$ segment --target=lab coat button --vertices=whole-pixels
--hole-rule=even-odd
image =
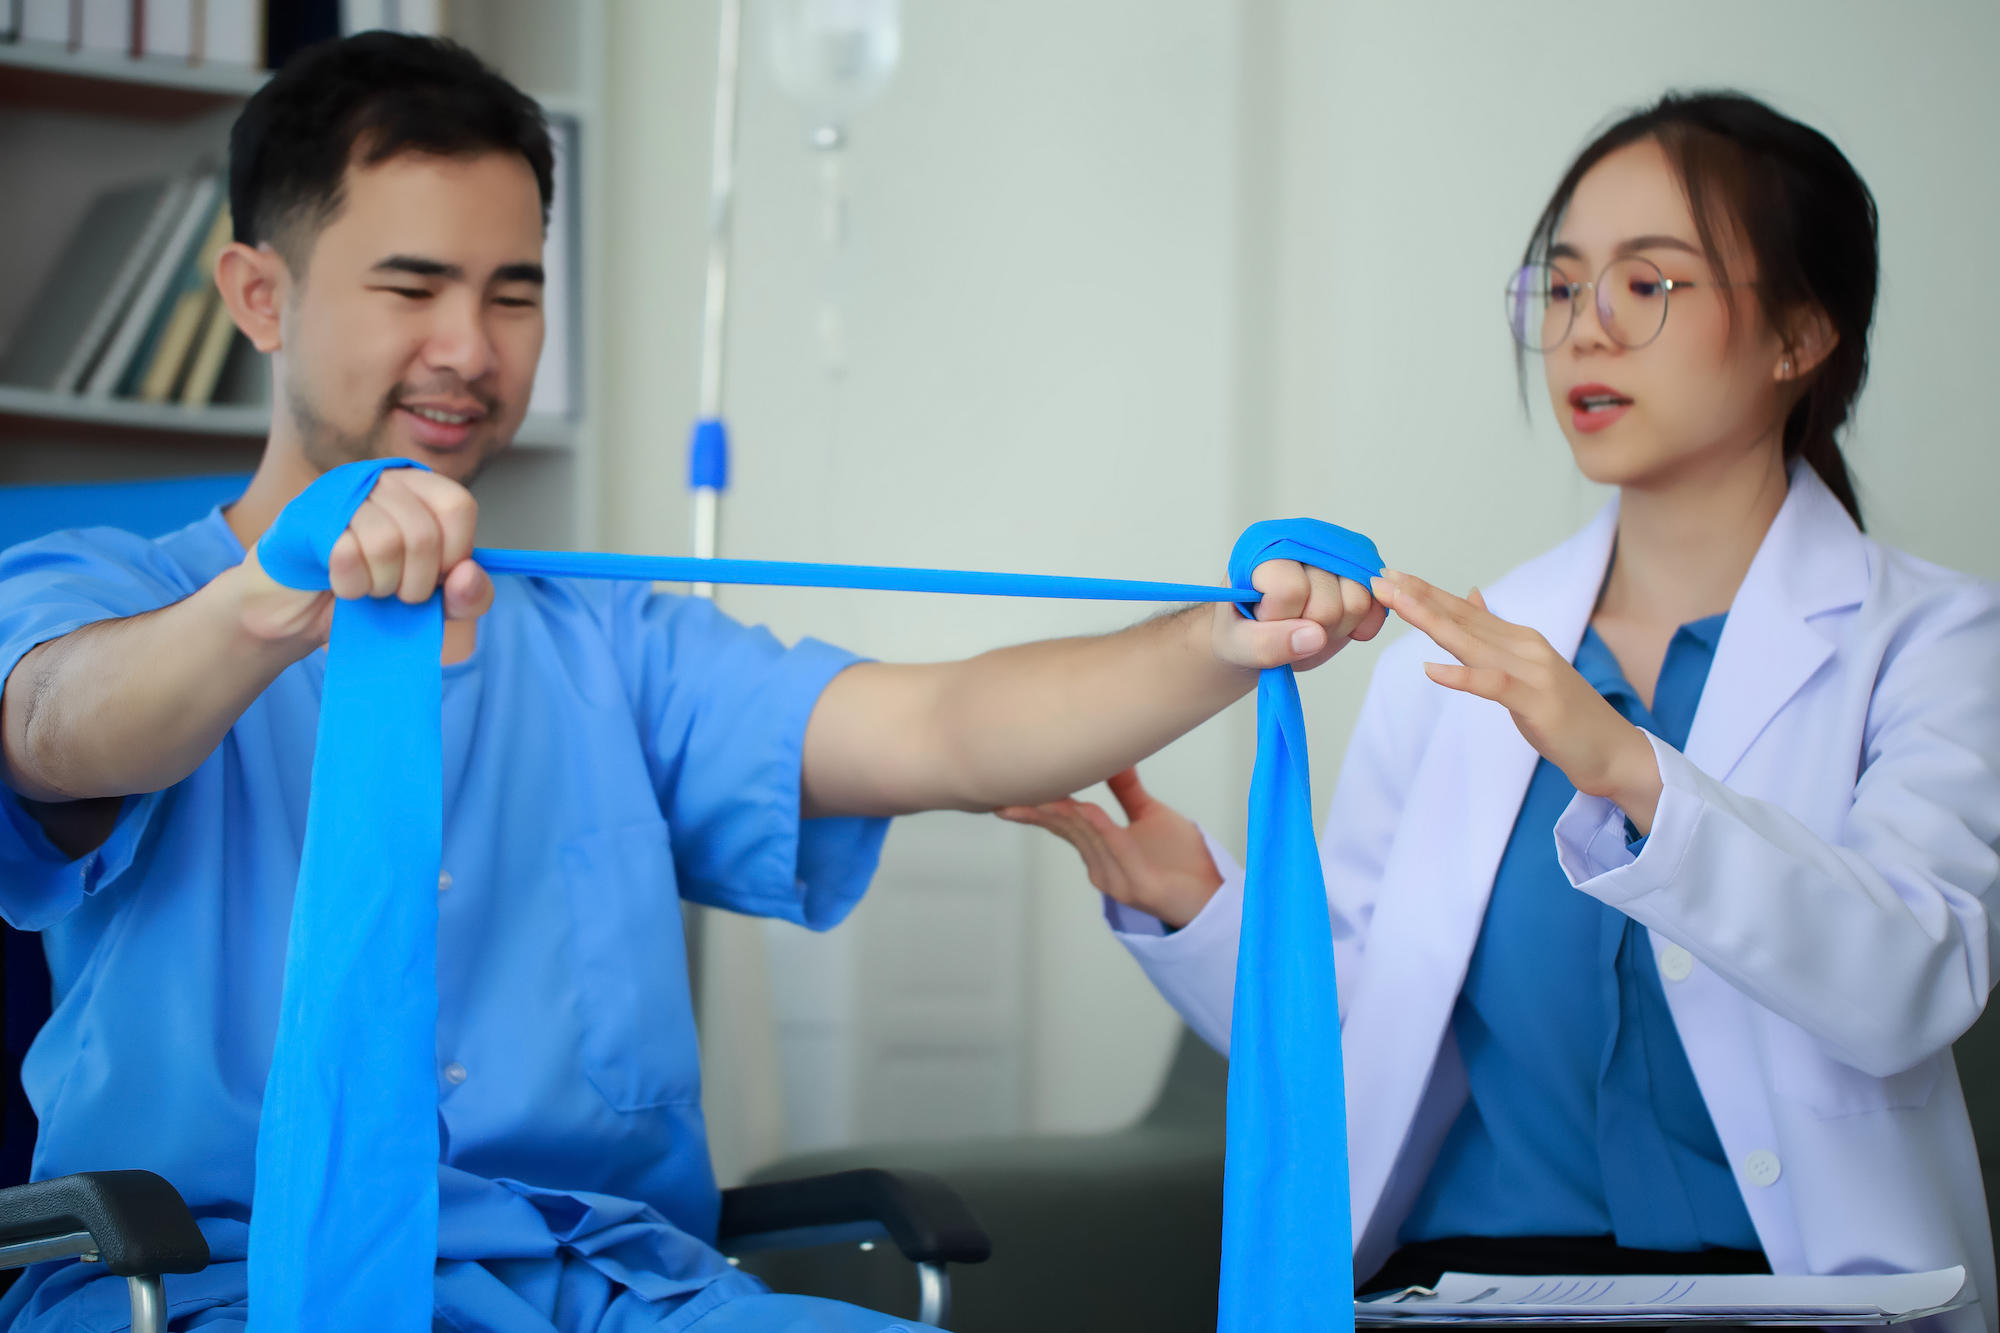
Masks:
[[[448,891],[452,886],[453,880],[451,874],[447,871],[440,871],[438,878],[438,888],[440,892]]]
[[[454,1085],[462,1085],[468,1077],[468,1071],[461,1063],[454,1061],[446,1065],[443,1072],[447,1081]]]
[[[1658,957],[1659,970],[1663,978],[1672,982],[1685,981],[1692,973],[1694,961],[1688,950],[1677,945],[1669,944],[1662,949]]]
[[[1743,1162],[1743,1175],[1751,1184],[1761,1187],[1767,1187],[1775,1183],[1781,1175],[1781,1163],[1775,1154],[1767,1150],[1758,1150],[1748,1155]]]

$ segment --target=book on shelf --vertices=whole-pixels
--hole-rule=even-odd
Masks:
[[[136,395],[145,402],[164,402],[173,397],[211,307],[220,303],[220,294],[213,279],[217,259],[232,237],[227,199],[217,203],[205,238],[183,267],[162,306],[165,316],[148,350],[142,350],[120,391]]]
[[[343,36],[378,28],[432,36],[444,33],[444,0],[339,0],[339,30]]]
[[[107,190],[93,201],[22,318],[6,355],[0,358],[0,382],[67,393],[76,391],[177,219],[185,210],[190,184],[186,179],[141,181]]]
[[[193,63],[198,57],[197,34],[197,15],[204,7],[204,0],[143,0],[138,36],[139,42],[138,55]]]
[[[157,257],[152,262],[129,307],[120,319],[104,352],[84,383],[85,395],[108,399],[124,384],[142,350],[155,340],[169,312],[164,309],[170,291],[213,221],[215,204],[221,187],[220,177],[212,170],[196,175],[188,200]]]
[[[69,47],[73,38],[71,0],[20,0],[20,20],[17,40],[27,43]]]
[[[222,301],[218,292],[209,306],[180,395],[180,402],[189,407],[202,407],[211,402],[232,349],[239,339],[239,334],[226,304]]]
[[[134,53],[135,11],[138,7],[130,0],[73,0],[75,8],[74,27],[77,49],[101,56],[125,56]]]
[[[196,176],[136,183],[107,190],[89,206],[0,356],[0,384],[104,401],[117,397],[198,407],[216,403],[260,405],[269,401],[268,373],[263,359],[237,331],[212,277],[217,258],[233,236],[218,174],[206,171]]]
[[[241,406],[269,407],[272,393],[270,360],[240,333],[227,341],[219,376],[213,390],[213,402]]]
[[[264,67],[274,70],[282,68],[293,55],[304,48],[341,35],[339,0],[274,0],[266,10]]]
[[[443,32],[443,8],[441,0],[273,0],[267,14],[267,67],[277,69],[299,49],[320,41],[370,30],[382,29],[436,36]]]
[[[194,59],[203,63],[258,69],[265,68],[267,0],[196,0],[194,11]],[[282,5],[286,0],[273,0]]]
[[[297,50],[318,41],[377,28],[436,36],[445,33],[446,0],[0,0],[0,44],[18,42],[62,47],[71,51],[261,69],[277,68]]]

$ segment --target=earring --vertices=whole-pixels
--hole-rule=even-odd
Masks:
[[[1792,361],[1788,358],[1781,360],[1781,378],[1789,379],[1792,374]]]

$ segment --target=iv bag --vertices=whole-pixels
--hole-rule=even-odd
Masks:
[[[895,71],[901,55],[900,0],[769,0],[772,11],[772,56],[780,86],[807,112],[816,146],[836,149],[845,138],[847,121],[854,112],[881,92]]]
[[[819,168],[823,244],[819,336],[823,367],[835,381],[845,374],[847,359],[843,300],[846,286],[847,190],[845,164],[847,122],[854,112],[881,92],[894,73],[901,56],[901,0],[770,0],[772,59],[779,83],[807,114]]]

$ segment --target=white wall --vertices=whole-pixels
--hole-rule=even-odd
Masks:
[[[1308,512],[1369,531],[1390,561],[1456,587],[1487,580],[1572,531],[1603,498],[1576,476],[1546,410],[1523,419],[1497,293],[1547,192],[1596,124],[1670,86],[1738,85],[1819,126],[1850,154],[1882,204],[1884,281],[1872,380],[1850,450],[1875,531],[1932,559],[2000,576],[1991,518],[2000,451],[1979,396],[2000,347],[2000,312],[1985,286],[2000,177],[1989,135],[2000,122],[2000,9],[1981,0],[1889,6],[1854,0],[1696,0],[1673,7],[1546,0],[1397,4],[1291,0],[910,0],[904,70],[856,126],[847,311],[853,369],[836,390],[816,362],[817,214],[802,124],[771,81],[757,23],[746,64],[731,403],[741,466],[723,539],[730,554],[1208,579],[1249,517]],[[898,829],[879,891],[848,930],[783,955],[789,989],[824,993],[823,1026],[881,1039],[790,1109],[850,1137],[890,1137],[916,1126],[1085,1128],[1129,1118],[1151,1095],[1174,1024],[1098,924],[1093,896],[1063,849],[990,822],[927,816]],[[684,550],[683,435],[692,414],[715,20],[712,3],[611,4],[608,541],[623,550]],[[1020,638],[1116,625],[1127,609],[744,590],[724,597],[735,613],[895,659],[949,656]],[[1248,720],[1240,710],[1149,766],[1159,793],[1240,838]],[[926,1045],[895,1016],[956,1002],[985,1074],[948,1088],[865,1078]],[[1363,649],[1307,682],[1318,791],[1327,789],[1374,655]]]

